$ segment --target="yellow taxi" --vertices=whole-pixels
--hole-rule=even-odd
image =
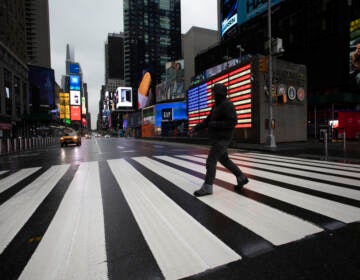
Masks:
[[[71,133],[66,133],[62,136],[60,138],[60,143],[61,147],[66,146],[69,144],[74,144],[78,146],[82,145],[81,144],[81,137],[75,132],[69,132]]]

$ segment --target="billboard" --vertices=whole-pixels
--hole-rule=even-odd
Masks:
[[[54,71],[53,69],[37,66],[29,65],[29,78],[30,88],[29,103],[34,107],[46,107],[55,108],[55,91],[54,86],[55,82]],[[8,94],[8,92],[5,93]]]
[[[178,99],[185,99],[184,74],[184,60],[178,60],[176,61],[168,62],[165,66],[165,81],[161,83],[156,86],[156,102],[160,102],[173,100]]]
[[[238,24],[239,25],[249,20],[266,11],[268,7],[268,1],[250,0],[238,0],[238,14],[237,18]],[[271,6],[278,4],[284,0],[271,0]]]
[[[81,107],[79,106],[70,106],[71,114],[71,120],[74,121],[80,121],[81,119]]]
[[[132,88],[130,87],[118,87],[113,97],[113,100],[116,105],[116,109],[118,109],[122,107],[126,107],[130,108],[133,107],[133,97]]]
[[[70,105],[75,106],[80,106],[81,104],[81,100],[80,91],[70,90]]]
[[[238,0],[223,0],[221,6],[221,36],[224,36],[225,33],[234,26],[238,23]]]
[[[80,67],[78,63],[70,63],[69,66],[69,73],[72,74],[80,74]]]
[[[86,99],[87,98],[83,97],[81,99],[82,104],[81,102],[82,106],[82,113],[84,116],[87,112],[86,107]]]
[[[81,81],[80,80],[80,76],[74,75],[70,75],[69,84],[70,90],[80,90]]]
[[[152,94],[151,91],[151,75],[149,71],[144,70],[143,73],[140,84],[139,83],[138,94],[138,109],[141,109],[150,105],[151,105]]]
[[[349,48],[350,68],[350,78],[351,86],[356,89],[360,89],[360,18],[350,22],[350,45],[349,43],[350,50]]]
[[[219,76],[210,79],[188,90],[188,119],[189,127],[193,127],[204,120],[208,116],[215,101],[212,99],[212,86],[217,83],[222,83],[226,85],[228,90],[228,99],[234,104],[237,115],[237,121],[236,128],[252,128],[252,92],[251,77],[252,73],[250,64],[246,64]]]
[[[69,93],[59,93],[59,97],[60,111],[60,119],[70,119],[70,102]]]

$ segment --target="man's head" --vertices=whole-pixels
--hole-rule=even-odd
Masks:
[[[218,83],[214,85],[213,90],[213,94],[215,95],[219,95],[226,96],[227,94],[227,89],[225,85],[220,83]]]
[[[213,96],[215,100],[215,103],[218,104],[222,102],[222,101],[226,99],[227,91],[227,89],[225,85],[220,83],[218,83],[213,86]]]

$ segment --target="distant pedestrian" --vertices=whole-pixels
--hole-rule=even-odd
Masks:
[[[208,133],[211,146],[206,162],[206,172],[205,181],[199,190],[194,191],[194,196],[201,196],[213,194],[213,184],[216,173],[216,166],[218,161],[225,167],[228,169],[236,176],[237,182],[235,189],[239,190],[248,182],[248,178],[244,175],[237,165],[235,165],[229,157],[227,151],[228,146],[230,145],[237,120],[236,112],[233,103],[227,99],[227,89],[225,85],[219,83],[214,85],[212,92],[215,103],[208,117],[189,131],[190,135],[202,129],[208,128]]]

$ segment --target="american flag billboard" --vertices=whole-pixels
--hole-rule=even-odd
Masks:
[[[228,99],[234,104],[237,114],[237,123],[236,128],[252,128],[252,97],[251,74],[251,64],[246,64],[210,80],[188,90],[188,119],[189,127],[192,127],[199,123],[208,116],[214,103],[211,92],[214,84],[219,83],[223,83],[228,88]]]

